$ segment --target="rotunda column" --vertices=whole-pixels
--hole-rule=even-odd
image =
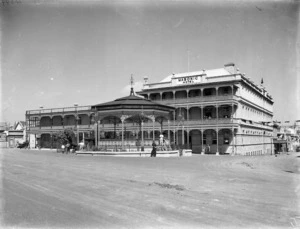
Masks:
[[[122,115],[120,119],[121,119],[121,124],[122,122],[121,128],[122,126],[121,130],[122,128],[121,132],[122,131],[121,133],[122,141],[122,150],[124,150],[124,122],[127,117],[128,119],[128,115]]]
[[[153,130],[152,129],[153,135],[153,142],[155,139],[155,117],[153,117],[152,120],[152,128]]]
[[[100,146],[101,142],[100,144],[101,138],[101,134],[100,136],[101,128],[100,126],[101,122],[99,119],[97,123],[98,129],[97,133],[98,131],[97,135],[98,137],[97,141],[97,145]],[[79,138],[79,133],[78,135],[78,140]]]
[[[98,127],[97,129],[98,125],[96,121],[94,124],[95,141],[95,147],[99,146],[98,145],[98,130],[97,132]]]
[[[144,151],[144,132],[143,134],[144,130],[143,128],[144,124],[143,119],[141,122],[141,151]]]

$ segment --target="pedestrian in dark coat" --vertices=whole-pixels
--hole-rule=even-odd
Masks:
[[[152,146],[153,147],[151,153],[151,157],[156,157],[156,145],[155,141],[153,141]]]

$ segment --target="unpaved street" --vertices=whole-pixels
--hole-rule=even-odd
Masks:
[[[100,156],[79,156],[60,154],[53,151],[41,151],[10,149],[2,149],[0,154],[1,160],[1,207],[2,227],[25,228],[88,228],[94,227],[101,228],[239,228],[245,227],[250,228],[292,228],[300,222],[299,199],[299,168],[300,154],[281,155],[277,157],[271,156],[243,157],[219,156],[202,156],[198,155],[184,158],[127,158]]]

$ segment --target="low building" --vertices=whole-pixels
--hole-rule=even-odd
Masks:
[[[281,124],[278,132],[277,133],[277,139],[281,141],[285,141],[286,142],[286,146],[284,148],[285,152],[288,151],[296,151],[296,148],[300,146],[300,121],[298,120],[293,122],[287,121],[286,122]]]
[[[5,131],[4,131],[6,138],[5,147],[12,148],[16,147],[20,143],[22,143],[26,141],[26,125],[25,121],[19,121],[15,123],[13,127]],[[4,140],[4,137],[3,138]]]
[[[9,130],[11,131],[7,131],[7,147],[9,148],[13,148],[17,147],[19,143],[23,143],[25,140],[24,138],[24,134],[23,130]]]
[[[4,122],[0,122],[0,148],[6,148],[7,146],[6,132],[5,132],[6,130],[6,126],[8,125]]]

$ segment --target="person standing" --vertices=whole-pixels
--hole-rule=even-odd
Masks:
[[[136,142],[137,151],[141,151],[140,150],[141,143],[139,139],[137,139]]]
[[[207,144],[205,150],[205,154],[210,154],[210,146],[211,145]]]
[[[84,142],[82,140],[79,144],[79,151],[83,150],[84,148]]]
[[[167,145],[165,139],[163,139],[163,146],[162,147],[163,151],[166,151],[167,149]]]
[[[65,145],[63,143],[61,146],[62,153],[65,153]]]
[[[66,146],[66,153],[68,154],[70,151],[70,143],[67,143]]]
[[[164,139],[164,136],[161,132],[160,137],[160,141],[159,143],[162,147]]]
[[[151,153],[151,157],[156,157],[156,145],[155,141],[153,141],[152,146],[153,147]]]

